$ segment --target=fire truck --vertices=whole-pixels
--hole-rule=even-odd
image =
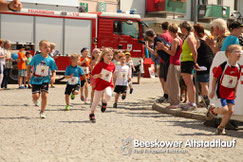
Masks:
[[[31,51],[33,55],[35,51],[39,50],[39,44],[40,40],[47,40],[56,44],[56,49],[59,53],[55,60],[58,67],[57,74],[63,75],[66,67],[70,64],[70,55],[74,53],[80,53],[80,51],[83,47],[87,47],[91,51],[95,48],[100,48],[109,47],[113,49],[129,50],[132,56],[135,65],[139,65],[144,53],[144,46],[138,41],[143,39],[144,26],[139,15],[127,13],[117,13],[101,12],[89,13],[69,12],[33,9],[22,9],[21,12],[0,12],[0,38],[4,40],[8,40],[12,42],[13,46],[12,47],[13,50],[18,50],[19,45],[25,45],[27,50]],[[15,67],[11,73],[11,80],[17,80],[17,71]]]

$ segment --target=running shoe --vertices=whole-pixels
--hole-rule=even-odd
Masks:
[[[117,108],[117,103],[114,103],[113,106],[113,108]]]
[[[81,96],[81,101],[84,101],[84,96]]]
[[[68,104],[67,106],[66,104],[65,111],[69,111],[70,110],[70,106]]]
[[[125,100],[126,96],[127,95],[122,95],[122,100]]]
[[[19,86],[19,89],[25,89],[25,87],[23,86]]]
[[[216,135],[226,135],[225,128],[223,127],[218,127],[216,130]]]
[[[88,99],[86,97],[84,100],[85,105],[86,104],[88,104]]]
[[[40,117],[41,119],[45,119],[46,117],[44,113],[45,112],[40,112]]]
[[[206,119],[208,120],[212,120],[214,116],[217,116],[217,114],[213,112],[213,111],[215,107],[216,106],[212,104],[208,106],[208,110],[206,114]]]
[[[74,100],[75,98],[75,96],[72,92],[71,96],[71,100]]]
[[[91,122],[95,122],[96,121],[95,116],[94,114],[89,114],[89,117]]]
[[[107,103],[103,103],[103,101],[101,107],[101,112],[105,112],[106,110]]]

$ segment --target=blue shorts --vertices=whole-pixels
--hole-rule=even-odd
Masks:
[[[197,74],[196,77],[197,81],[200,82],[205,83],[209,82],[209,74],[203,74],[201,75]]]
[[[222,98],[220,99],[222,107],[226,106],[227,104],[231,104],[235,105],[235,100],[230,100]]]

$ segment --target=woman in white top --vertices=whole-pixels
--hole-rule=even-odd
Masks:
[[[12,54],[11,50],[10,46],[11,48],[11,44],[10,41],[5,41],[4,43],[4,47],[3,45],[4,49],[3,49],[5,56],[6,54],[5,61],[5,66],[3,76],[3,80],[1,86],[1,88],[7,88],[8,81],[11,69],[13,68],[12,64],[12,60],[11,55]]]

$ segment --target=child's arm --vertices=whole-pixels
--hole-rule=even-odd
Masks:
[[[51,80],[52,83],[55,83],[56,77],[56,71],[52,71],[52,75]]]
[[[213,77],[212,83],[211,94],[210,92],[209,96],[211,99],[215,96],[215,88],[217,80],[217,78]]]
[[[65,78],[68,79],[73,77],[74,75],[74,73],[70,75],[64,75]]]

